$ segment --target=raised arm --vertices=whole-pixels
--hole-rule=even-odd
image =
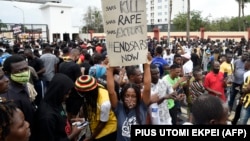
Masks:
[[[118,100],[117,95],[115,90],[114,77],[113,73],[114,69],[113,67],[107,67],[107,87],[108,91],[111,104],[112,109],[115,109],[118,103]]]
[[[143,64],[144,69],[143,84],[144,86],[142,94],[142,99],[146,105],[149,105],[150,104],[150,100],[151,86],[151,77],[150,68],[150,64],[152,60],[151,54],[149,52],[147,55],[148,62]]]

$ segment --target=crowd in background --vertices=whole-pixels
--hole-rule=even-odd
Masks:
[[[51,43],[44,43],[33,40],[26,42],[17,42],[12,46],[0,41],[0,62],[1,66],[0,77],[0,140],[11,141],[41,140],[62,141],[68,140],[75,141],[88,141],[92,140],[99,141],[130,141],[131,125],[142,124],[160,125],[211,124],[216,125],[221,124],[234,125],[238,124],[247,125],[250,114],[250,41],[243,38],[239,41],[228,39],[223,40],[199,39],[192,39],[187,41],[182,38],[175,38],[169,44],[165,39],[147,38],[148,47],[147,62],[138,65],[109,67],[109,60],[114,58],[107,53],[105,40],[95,37],[91,40],[81,40],[63,41],[57,40]],[[184,122],[180,117],[183,105],[188,109],[188,118]]]

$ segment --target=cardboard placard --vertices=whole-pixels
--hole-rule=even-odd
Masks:
[[[148,46],[146,41],[147,37],[147,30],[146,7],[146,0],[102,0],[102,6],[104,21],[104,31],[106,34],[106,42],[107,52],[109,59],[110,66],[125,66],[142,64],[146,62],[147,58]]]

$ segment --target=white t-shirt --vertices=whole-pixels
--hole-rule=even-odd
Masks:
[[[161,103],[159,104],[155,103],[151,104],[149,108],[150,115],[151,117],[151,121],[153,125],[172,125],[172,119],[170,115],[169,110],[167,106],[168,104],[167,99],[166,99]],[[173,89],[171,85],[161,79],[159,79],[157,84],[155,84],[151,83],[151,95],[156,94],[158,94],[159,98],[161,98],[167,95],[167,94],[171,94],[173,91]],[[155,112],[153,116],[152,114],[152,108],[158,108],[156,114]],[[157,114],[156,116],[154,115]]]
[[[174,54],[171,53],[170,55],[165,54],[163,55],[163,59],[167,61],[167,62],[170,67],[173,63],[174,58]]]
[[[186,62],[183,66],[183,74],[192,73],[193,71],[193,62],[191,60],[190,58],[190,60]]]

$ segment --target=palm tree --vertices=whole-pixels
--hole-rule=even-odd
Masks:
[[[172,0],[170,0],[168,4],[169,4],[169,13],[168,17],[169,15],[168,20],[168,45],[170,42],[170,37],[171,25],[171,21],[172,11],[172,7],[173,5]]]
[[[190,35],[190,0],[187,0],[187,25],[186,23],[187,26],[186,33],[187,31],[186,35],[186,37],[187,35],[186,40],[189,41]]]
[[[250,3],[250,0],[236,0],[238,4],[238,28],[240,32],[241,30],[241,14],[242,12],[243,26],[243,30],[245,30],[246,25],[244,12],[245,6],[246,3]]]
[[[246,30],[246,24],[244,11],[246,2],[247,3],[250,3],[250,0],[242,0],[241,6],[242,12],[243,26],[243,30]]]
[[[241,31],[240,21],[241,15],[241,6],[242,0],[236,0],[238,4],[238,30]]]
[[[171,22],[172,10],[172,0],[170,0],[170,19],[169,19]]]

